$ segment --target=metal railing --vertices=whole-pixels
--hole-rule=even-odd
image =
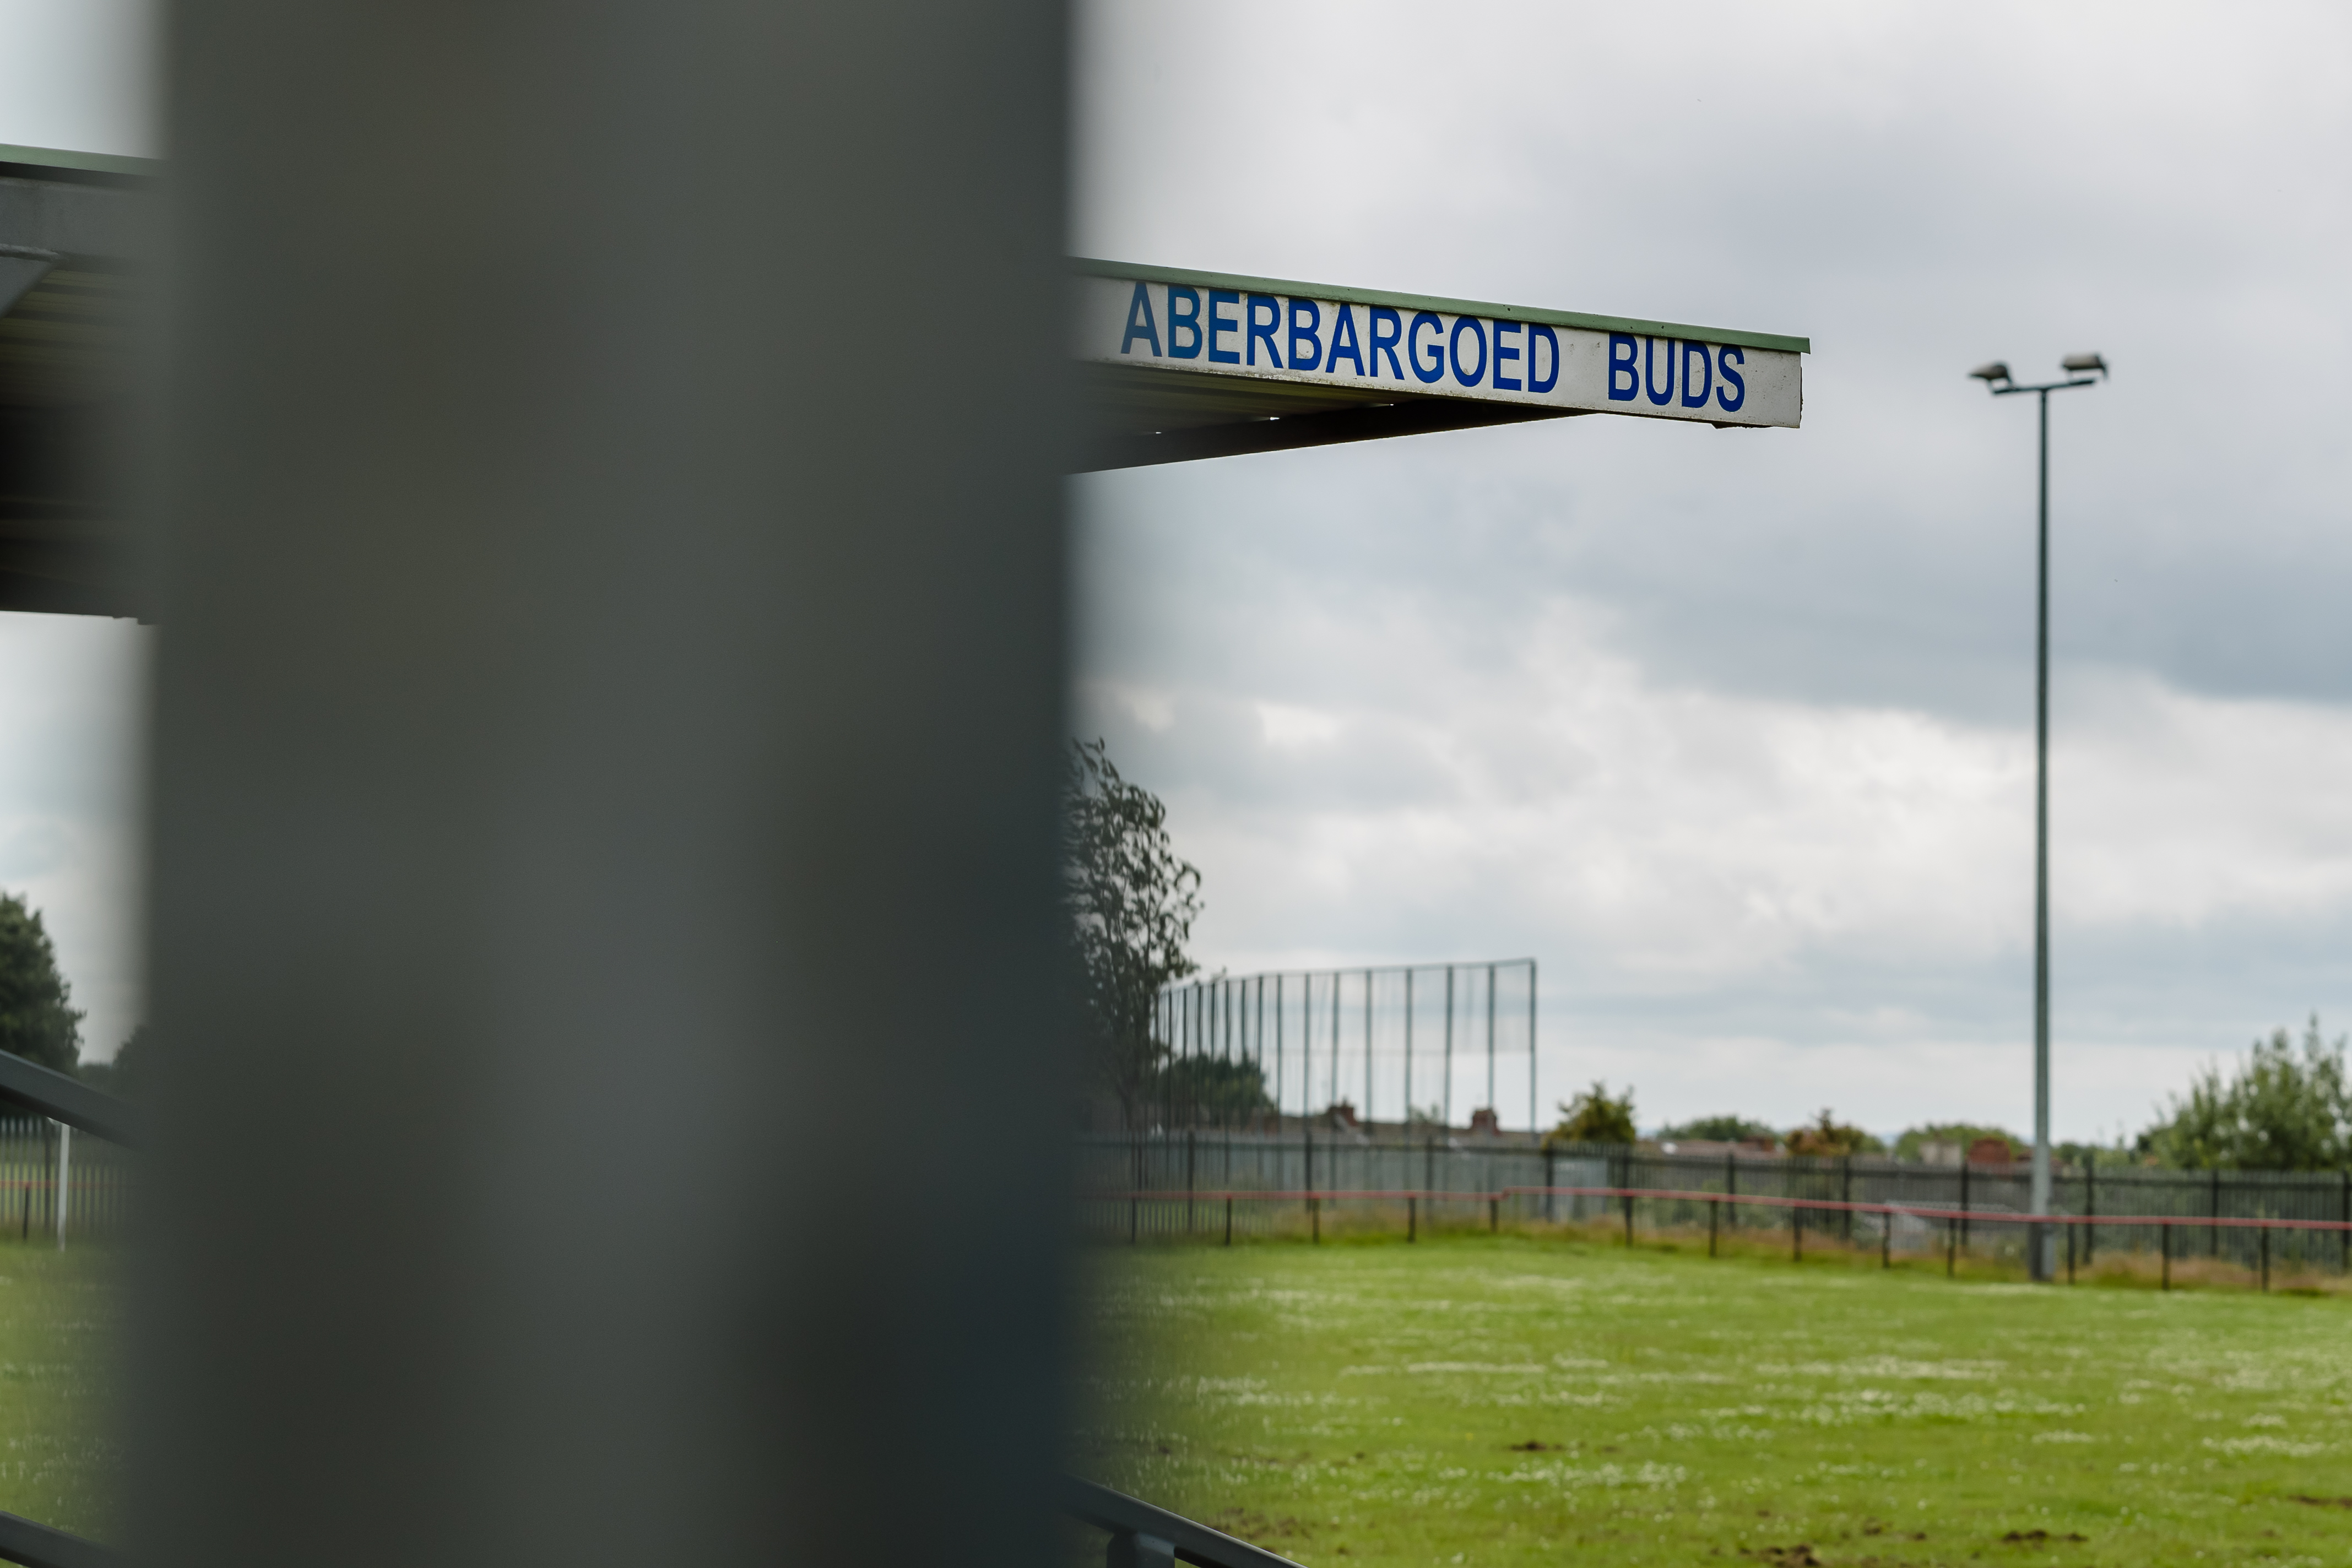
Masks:
[[[2273,1236],[2334,1238],[2341,1247],[2352,1247],[2352,1222],[2291,1218],[2193,1215],[2115,1217],[2058,1213],[2042,1218],[2007,1208],[1992,1209],[1617,1186],[1505,1186],[1486,1192],[1459,1189],[1139,1190],[1082,1193],[1080,1207],[1095,1219],[1095,1233],[1140,1241],[1147,1207],[1153,1211],[1153,1234],[1174,1233],[1179,1214],[1184,1233],[1199,1234],[1202,1220],[1232,1245],[1237,1211],[1297,1206],[1312,1239],[1320,1241],[1326,1207],[1345,1204],[1384,1206],[1392,1214],[1401,1207],[1407,1240],[1417,1240],[1423,1215],[1467,1206],[1483,1210],[1488,1230],[1499,1230],[1505,1203],[1531,1206],[1562,1198],[1621,1205],[1628,1246],[1634,1238],[1636,1204],[1679,1209],[1686,1219],[1705,1212],[1710,1257],[1717,1253],[1725,1215],[1757,1210],[1787,1215],[1792,1253],[1801,1261],[1808,1213],[1830,1217],[1816,1234],[1830,1234],[1843,1220],[1842,1240],[1853,1242],[1855,1218],[1875,1218],[1882,1266],[1891,1266],[1896,1222],[1943,1227],[1948,1273],[1954,1270],[1969,1228],[2053,1228],[2065,1237],[2067,1282],[2074,1281],[2078,1241],[2102,1228],[2147,1228],[2158,1233],[2164,1289],[2170,1289],[2177,1230],[2235,1233],[2249,1239],[2257,1256],[2262,1289],[2270,1289]]]
[[[1170,1568],[1177,1561],[1205,1568],[1298,1568],[1289,1560],[1209,1527],[1104,1486],[1073,1477],[1064,1477],[1063,1511],[1084,1522],[1110,1533],[1106,1552],[1106,1568]]]
[[[5,1052],[0,1052],[0,1100],[127,1148],[136,1148],[142,1139],[136,1108],[71,1078]],[[114,1548],[16,1514],[0,1511],[0,1560],[31,1568],[121,1568],[123,1556]]]

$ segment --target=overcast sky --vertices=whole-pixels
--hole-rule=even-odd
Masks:
[[[2350,15],[2322,5],[1223,5],[1193,1],[1083,10],[1073,249],[1108,257],[1811,336],[1803,429],[1744,433],[1602,416],[1076,479],[1082,590],[1076,726],[1168,800],[1178,843],[1206,878],[1198,956],[1227,969],[1534,953],[1543,965],[1546,1099],[1597,1076],[1636,1086],[1643,1123],[1732,1110],[1787,1124],[1826,1105],[1877,1129],[1966,1117],[2031,1126],[2033,402],[1990,399],[1965,371],[1992,357],[2042,376],[2069,350],[2104,350],[2113,383],[2053,400],[2054,1126],[2062,1138],[2135,1130],[2198,1063],[2317,1009],[2331,1028],[2352,1025],[2352,538],[2346,527]]]
[[[151,634],[126,622],[0,612],[0,891],[23,895],[43,914],[83,1020],[83,1054],[110,1058],[138,1021],[145,1006],[140,947],[139,729]],[[0,0],[0,143],[144,155],[158,153],[152,84],[153,7],[122,0]]]
[[[2105,351],[2117,377],[2054,410],[2056,1124],[2063,1137],[2134,1126],[2201,1061],[2313,1010],[2352,1026],[2352,538],[2346,518],[2347,16],[2330,7],[1218,5],[1192,1],[1081,10],[1073,249],[1097,256],[1810,335],[1804,429],[1731,433],[1601,417],[1074,480],[1082,584],[1076,724],[1170,801],[1179,842],[1207,877],[1200,956],[1224,969],[1535,954],[1543,963],[1546,1098],[1597,1075],[1637,1087],[1643,1123],[1726,1109],[1790,1122],[1824,1105],[1883,1130],[1933,1117],[2029,1121],[2032,408],[1964,379],[1988,357],[2036,372],[2077,348]],[[0,616],[0,883],[47,911],[100,1055],[138,1019],[136,729],[148,632],[76,618]],[[0,141],[154,153],[150,7],[120,0],[0,0]]]

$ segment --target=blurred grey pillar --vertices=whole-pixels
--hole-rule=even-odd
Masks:
[[[171,1052],[143,1314],[136,1543],[158,1564],[1034,1563],[1045,1552],[1043,1478],[1055,1461],[1061,1130],[1054,869],[1062,690],[1063,16],[1053,5],[184,1],[172,20],[173,297],[159,484],[163,603],[153,806],[153,1003]]]

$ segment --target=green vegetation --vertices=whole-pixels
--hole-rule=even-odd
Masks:
[[[1722,1259],[1559,1236],[1423,1238],[1104,1249],[1092,1256],[1089,1314],[1103,1346],[1076,1468],[1318,1568],[1572,1563],[1841,1565],[2337,1563],[2351,1552],[2352,1302],[2335,1295],[2032,1286],[1983,1276],[1948,1282],[1937,1261],[1885,1273],[1843,1251]]]
[[[1893,1148],[1896,1158],[1910,1160],[1920,1159],[1926,1144],[1937,1142],[1955,1145],[1964,1154],[1979,1139],[1997,1138],[2009,1145],[2011,1159],[2021,1160],[2030,1155],[2030,1145],[2000,1127],[1957,1124],[1928,1124],[1908,1129],[1898,1136]]]
[[[78,1063],[81,1012],[70,1007],[69,988],[58,967],[54,948],[40,915],[19,895],[0,894],[0,1049],[61,1072],[73,1072]]]
[[[1097,1084],[1117,1098],[1128,1125],[1140,1124],[1141,1108],[1165,1087],[1157,1082],[1167,1050],[1152,1039],[1152,1014],[1162,987],[1198,969],[1183,948],[1200,908],[1200,873],[1173,853],[1164,804],[1150,791],[1121,778],[1100,739],[1071,745],[1064,797],[1063,855],[1066,899],[1081,972],[1091,1071]]]
[[[1790,1130],[1783,1143],[1791,1155],[1818,1157],[1842,1157],[1885,1153],[1885,1145],[1880,1138],[1850,1124],[1838,1123],[1830,1108],[1822,1109],[1814,1124]]]
[[[120,1324],[121,1259],[102,1246],[77,1246],[60,1254],[51,1241],[0,1242],[0,1509],[101,1539],[113,1534],[113,1505],[122,1458],[115,1427],[113,1366]]]
[[[1661,1141],[1699,1141],[1730,1143],[1759,1142],[1777,1142],[1780,1134],[1770,1124],[1762,1122],[1727,1113],[1699,1118],[1663,1127],[1657,1135]]]
[[[1611,1097],[1604,1082],[1595,1081],[1589,1090],[1580,1092],[1573,1101],[1560,1104],[1562,1118],[1545,1142],[1629,1145],[1636,1141],[1633,1092],[1630,1084],[1622,1097]]]
[[[2254,1045],[2226,1082],[2217,1064],[2198,1074],[2188,1097],[2171,1096],[2166,1117],[2139,1136],[2139,1147],[2163,1164],[2183,1169],[2336,1170],[2352,1163],[2352,1089],[2347,1089],[2344,1040],[2326,1045],[2315,1014],[2309,1021],[2298,1054],[2284,1028]]]

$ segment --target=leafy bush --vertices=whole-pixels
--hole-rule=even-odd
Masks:
[[[1731,1114],[1717,1114],[1667,1126],[1660,1132],[1659,1138],[1670,1141],[1685,1140],[1731,1143],[1756,1141],[1775,1142],[1780,1134],[1769,1124]]]
[[[1790,1155],[1822,1157],[1843,1157],[1857,1155],[1884,1153],[1885,1145],[1881,1139],[1854,1126],[1836,1122],[1832,1112],[1826,1107],[1820,1112],[1813,1124],[1797,1127],[1787,1134],[1782,1143]]]
[[[1629,1083],[1622,1098],[1611,1097],[1602,1081],[1596,1081],[1588,1091],[1579,1093],[1573,1101],[1560,1105],[1563,1118],[1544,1141],[1548,1144],[1559,1142],[1626,1145],[1636,1141],[1633,1091]]]
[[[2138,1149],[2178,1169],[2333,1170],[2352,1163],[2352,1095],[2347,1095],[2344,1038],[2326,1045],[2315,1015],[2309,1019],[2299,1052],[2283,1027],[2267,1040],[2257,1040],[2226,1082],[2219,1064],[2210,1065],[2194,1079],[2188,1096],[2168,1096],[2165,1116],[2138,1137]]]
[[[1896,1158],[1915,1160],[1924,1157],[1925,1145],[1934,1142],[1956,1145],[1963,1155],[1979,1140],[1999,1138],[2008,1145],[2011,1160],[2021,1160],[2029,1155],[2031,1145],[2001,1128],[1967,1124],[1928,1124],[1905,1130],[1897,1138],[1893,1150]]]

